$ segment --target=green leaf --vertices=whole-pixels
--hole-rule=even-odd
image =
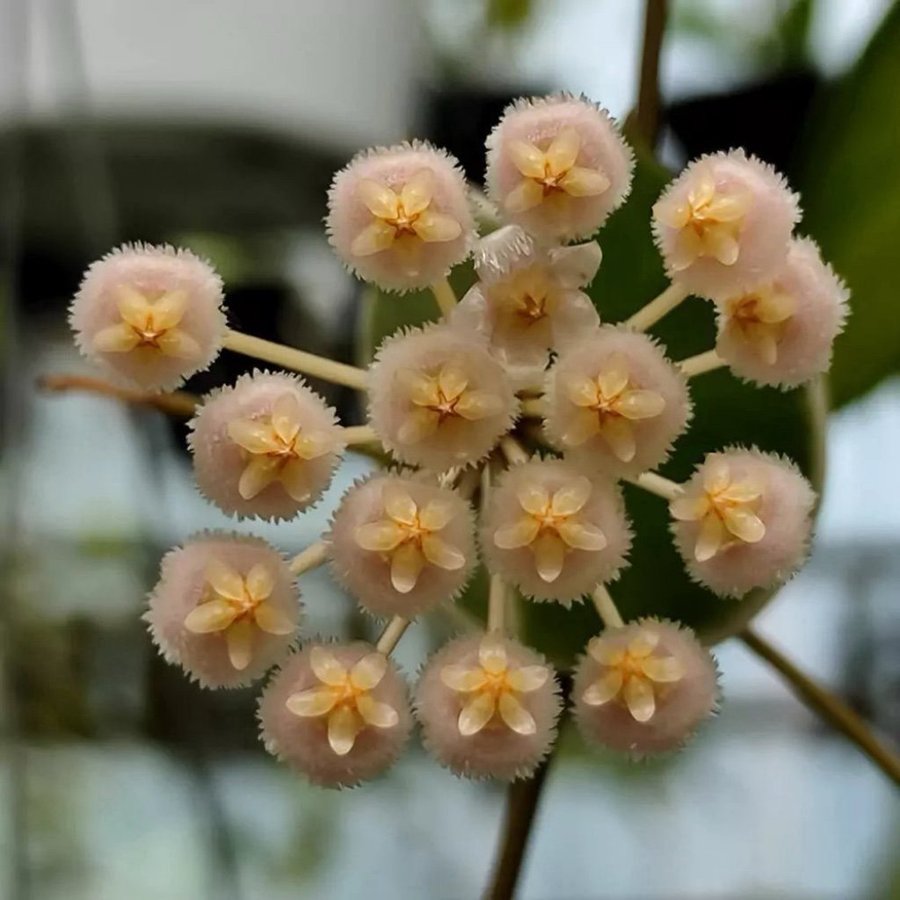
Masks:
[[[812,113],[800,158],[798,185],[802,192],[805,215],[800,227],[820,243],[824,256],[847,281],[853,294],[847,329],[836,341],[831,383],[835,406],[851,401],[900,369],[900,329],[896,319],[897,285],[900,281],[900,255],[896,251],[896,237],[900,230],[900,155],[897,148],[897,136],[900,131],[900,104],[896,101],[900,76],[900,5],[894,5],[860,60],[846,77],[825,89]]]
[[[700,376],[691,383],[696,412],[689,432],[682,437],[662,473],[678,481],[686,478],[707,452],[740,443],[789,455],[818,485],[821,471],[821,442],[824,408],[821,390],[780,391],[753,388],[722,370]],[[610,589],[624,617],[659,616],[686,622],[711,643],[739,631],[770,597],[761,592],[738,601],[721,599],[690,581],[671,541],[667,506],[664,500],[626,484],[626,503],[636,532],[630,566]],[[616,322],[625,319],[666,287],[667,282],[650,232],[650,211],[669,175],[655,163],[643,160],[639,162],[631,198],[597,237],[605,252],[600,272],[589,290],[604,322]],[[569,611],[556,604],[521,601],[517,617],[523,639],[545,653],[559,665],[567,667],[601,626],[591,603],[577,604]],[[713,311],[710,304],[692,297],[652,329],[676,361],[713,347],[715,332]],[[364,344],[369,347],[403,323],[436,317],[434,301],[426,294],[409,297],[373,296],[370,301]],[[486,577],[482,574],[460,601],[470,612],[484,618]],[[461,281],[472,281],[471,269],[459,275]]]

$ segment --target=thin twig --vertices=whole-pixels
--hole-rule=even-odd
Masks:
[[[308,572],[320,566],[326,562],[328,557],[328,543],[324,540],[319,540],[306,548],[290,560],[289,567],[293,574],[298,575]]]
[[[366,390],[368,377],[366,370],[342,363],[301,350],[229,329],[225,334],[224,347],[232,351],[295,371],[359,390]]]
[[[376,650],[387,656],[391,654],[410,624],[409,620],[399,616],[394,616],[387,625],[376,643]]]
[[[79,391],[98,394],[123,402],[154,408],[171,415],[187,417],[192,416],[201,399],[195,395],[182,391],[162,393],[154,393],[123,387],[98,378],[86,376],[62,374],[41,376],[37,381],[38,387],[43,390],[53,392]]]
[[[632,484],[669,501],[673,500],[680,496],[683,492],[681,485],[654,472],[648,471],[634,477],[628,477],[624,479]]]
[[[866,722],[838,697],[819,685],[752,629],[748,627],[739,636],[747,647],[768,663],[781,675],[798,698],[815,713],[838,730],[854,744],[896,784],[900,787],[900,757],[877,739]]]
[[[687,378],[691,378],[723,367],[727,365],[726,361],[720,357],[715,349],[712,349],[680,361],[676,365]]]
[[[440,309],[443,316],[447,316],[457,304],[458,300],[454,291],[448,280],[445,278],[431,285],[431,290]]]
[[[660,99],[659,68],[661,51],[667,17],[667,0],[647,0],[645,10],[643,43],[636,115],[636,125],[639,133],[651,148],[655,147],[659,133],[661,104]]]
[[[625,325],[635,331],[645,331],[673,310],[689,296],[689,292],[680,285],[673,282],[655,298],[650,301],[627,320]]]
[[[624,627],[625,623],[612,597],[606,587],[601,583],[594,590],[591,595],[592,600],[605,628],[620,628]]]

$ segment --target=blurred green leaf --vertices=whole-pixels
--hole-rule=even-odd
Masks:
[[[691,429],[679,442],[674,456],[660,471],[677,480],[684,479],[708,451],[739,443],[789,455],[818,483],[821,463],[820,442],[824,405],[812,389],[784,392],[745,385],[723,370],[703,375],[691,383],[696,413]],[[626,502],[634,526],[635,538],[630,567],[610,589],[625,618],[651,615],[678,619],[697,629],[710,642],[738,632],[770,597],[761,592],[739,601],[720,599],[690,581],[672,543],[666,502],[626,484]],[[590,291],[604,321],[615,322],[627,318],[667,285],[650,230],[650,211],[669,175],[653,161],[641,160],[630,199],[598,236],[604,251],[604,261]],[[556,604],[523,602],[518,612],[523,639],[545,652],[558,664],[567,667],[599,628],[597,613],[588,602],[567,610]],[[692,298],[668,316],[653,331],[665,344],[672,359],[681,359],[711,348],[715,335],[713,312],[708,303]],[[370,298],[363,345],[367,354],[380,338],[406,322],[437,317],[434,302],[427,294],[401,298],[375,294]],[[468,590],[460,602],[481,619],[485,614],[486,580],[481,572],[476,586]],[[471,269],[460,274],[460,281],[472,281]]]
[[[522,26],[532,14],[535,4],[535,0],[486,0],[485,19],[489,27],[509,30],[513,30]]]
[[[851,401],[900,368],[900,330],[896,315],[900,262],[895,243],[900,232],[900,107],[897,93],[900,82],[900,5],[894,5],[860,60],[848,75],[824,91],[812,113],[798,168],[798,186],[802,190],[805,214],[801,227],[819,241],[824,255],[847,281],[853,294],[852,308],[846,331],[837,339],[831,383],[835,406]]]

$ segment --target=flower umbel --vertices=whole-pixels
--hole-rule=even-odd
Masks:
[[[406,594],[414,589],[424,567],[429,564],[448,571],[460,569],[466,565],[466,557],[460,550],[440,537],[439,533],[447,526],[454,514],[453,506],[441,500],[433,500],[420,508],[406,490],[395,484],[386,484],[382,494],[386,518],[358,526],[355,531],[355,542],[364,550],[379,552],[390,560],[391,583],[398,592]]]
[[[584,691],[582,699],[588,706],[601,706],[612,701],[622,703],[637,722],[648,722],[656,712],[656,695],[665,690],[665,685],[677,682],[684,676],[684,667],[676,657],[655,653],[660,638],[654,631],[642,630],[623,647],[613,644],[602,637],[592,639],[588,646],[588,652],[603,668],[603,674]]]
[[[510,662],[501,636],[490,634],[482,638],[478,651],[478,662],[475,666],[447,665],[440,670],[441,681],[452,690],[468,696],[459,714],[457,726],[461,735],[470,736],[481,732],[498,715],[504,726],[521,735],[530,735],[536,732],[535,719],[519,700],[520,695],[538,690],[547,682],[550,674],[548,667],[538,665],[518,666]]]
[[[715,462],[703,476],[701,489],[674,500],[669,507],[673,518],[682,521],[697,521],[701,523],[694,550],[695,559],[704,563],[736,541],[751,544],[760,542],[766,534],[766,526],[757,514],[762,494],[760,487],[751,480],[733,478],[727,461],[719,459]]]
[[[241,671],[247,668],[252,658],[254,628],[273,635],[288,635],[294,631],[295,625],[275,607],[266,602],[274,589],[273,575],[264,564],[255,564],[245,577],[219,559],[213,559],[207,564],[206,573],[207,590],[199,605],[188,614],[184,621],[184,628],[195,634],[222,633],[226,641],[229,659],[235,669]]]
[[[314,647],[310,653],[310,665],[321,686],[292,694],[286,701],[287,708],[294,715],[305,718],[327,717],[328,744],[336,755],[345,756],[352,750],[359,733],[368,726],[387,730],[397,725],[400,718],[396,709],[371,697],[370,692],[380,684],[387,670],[387,658],[379,652],[367,654],[347,670],[325,647]]]
[[[665,409],[665,399],[658,392],[633,386],[628,373],[626,360],[615,356],[595,378],[571,376],[566,383],[567,398],[581,410],[561,439],[567,446],[577,447],[598,433],[619,460],[628,463],[635,457],[636,445],[631,421],[656,418]]]
[[[307,430],[302,427],[300,406],[293,394],[286,394],[275,401],[271,414],[256,419],[240,418],[229,421],[227,431],[231,440],[242,448],[247,457],[247,463],[239,480],[238,489],[242,499],[250,500],[274,482],[280,482],[291,497],[300,503],[307,500],[312,496],[305,463],[335,451],[335,442],[332,435],[325,431]]]
[[[579,476],[551,494],[539,484],[523,484],[517,492],[517,498],[524,514],[518,521],[494,532],[493,541],[500,549],[515,549],[527,546],[531,548],[538,573],[545,582],[555,582],[562,570],[566,554],[571,548],[597,552],[607,546],[607,539],[601,529],[582,518],[579,514],[587,502],[592,490],[591,482],[585,476]]]

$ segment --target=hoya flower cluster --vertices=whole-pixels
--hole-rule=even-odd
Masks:
[[[692,422],[691,361],[674,362],[645,330],[659,317],[657,299],[626,323],[605,323],[586,292],[603,259],[594,235],[630,194],[633,154],[609,114],[584,98],[553,96],[511,104],[487,140],[487,193],[499,222],[491,234],[477,235],[467,184],[455,159],[420,141],[362,152],[334,177],[326,228],[336,254],[357,277],[397,294],[431,287],[443,313],[436,322],[387,337],[365,373],[237,334],[225,327],[221,282],[210,266],[187,251],[139,245],[121,247],[90,267],[70,311],[79,349],[133,384],[151,390],[175,387],[228,347],[285,367],[354,385],[365,394],[368,424],[349,429],[299,375],[259,370],[201,399],[189,427],[196,483],[207,498],[230,516],[287,521],[318,503],[348,445],[377,439],[395,465],[348,488],[321,540],[290,561],[260,539],[204,532],[167,554],[145,618],[162,653],[206,688],[245,685],[274,670],[261,694],[258,713],[265,748],[319,785],[350,786],[380,773],[399,757],[418,719],[424,745],[437,761],[465,777],[512,779],[531,775],[552,747],[566,699],[550,662],[507,629],[509,604],[594,602],[602,620],[575,667],[568,703],[585,740],[637,757],[679,749],[718,705],[717,670],[710,654],[683,624],[650,618],[623,623],[607,588],[627,566],[633,533],[619,483],[625,478],[669,501],[674,544],[692,578],[725,599],[780,584],[803,562],[810,536],[813,490],[791,461],[750,447],[713,448],[683,486],[654,474]],[[668,303],[693,293],[713,301],[718,320],[717,363],[758,384],[794,386],[825,370],[845,313],[846,291],[810,241],[792,234],[800,216],[797,198],[770,166],[736,151],[699,158],[673,181],[654,207],[652,225],[671,284]],[[456,601],[480,564],[488,570],[487,628],[457,637],[427,660],[412,690],[389,656],[411,620]],[[369,614],[389,620],[377,644],[302,638],[297,576],[326,561],[339,585]],[[477,280],[457,304],[445,276],[473,255]]]

